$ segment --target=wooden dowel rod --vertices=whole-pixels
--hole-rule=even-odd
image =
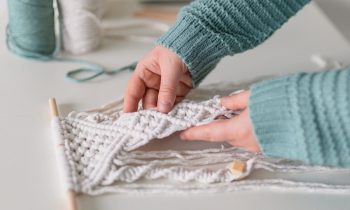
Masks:
[[[71,210],[77,210],[76,193],[74,190],[68,190],[67,194],[68,204],[68,209]],[[59,113],[57,104],[55,98],[50,98],[49,101],[49,105],[51,113],[52,118],[59,117]]]
[[[68,209],[71,210],[77,210],[76,196],[76,192],[73,190],[68,190]]]

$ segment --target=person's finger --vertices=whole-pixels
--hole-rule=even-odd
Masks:
[[[161,76],[151,71],[145,67],[142,71],[139,72],[140,77],[143,81],[147,89],[148,88],[159,90],[160,88],[160,86]],[[186,83],[191,83],[192,81],[188,74],[187,76],[183,76],[183,81],[179,82],[176,92],[176,96],[184,96],[190,91],[191,87]]]
[[[187,73],[182,74],[180,80],[181,83],[183,83],[190,88],[193,88],[193,83],[190,75],[189,72],[185,72]]]
[[[181,91],[177,91],[177,95],[175,100],[175,104],[176,104],[182,101],[186,96],[191,89],[189,88],[185,89],[184,87],[183,91],[179,92]]]
[[[155,78],[159,77],[159,81],[158,79],[149,79],[149,80],[142,78],[143,81],[147,89],[148,88],[154,89],[158,91],[160,90],[160,76],[156,74],[154,74],[154,78]],[[192,89],[189,87],[185,84],[181,82],[179,82],[176,89],[175,95],[183,97]]]
[[[150,70],[145,67],[144,67],[142,71],[138,72],[140,78],[144,81],[146,88],[150,88],[154,89],[159,90],[160,83],[161,79],[161,76],[159,74],[155,73],[154,72]]]
[[[228,109],[237,110],[245,109],[247,107],[249,99],[250,91],[244,91],[242,92],[228,96],[222,97],[221,100],[221,105]]]
[[[181,132],[180,134],[180,138],[184,140],[195,140],[216,141],[228,141],[232,137],[231,133],[232,127],[229,120],[218,120],[211,123],[204,125],[193,127]]]
[[[123,108],[124,112],[132,112],[137,111],[139,102],[142,98],[144,95],[146,87],[143,81],[138,75],[134,73],[128,83],[126,91],[124,97],[124,104]]]
[[[174,64],[170,61],[169,61],[165,63],[161,63],[160,67],[161,67],[162,74],[161,79],[157,103],[158,111],[165,113],[169,112],[172,108],[174,104],[181,74],[180,75],[179,65],[175,62]]]
[[[157,101],[158,91],[154,89],[148,88],[146,91],[144,96],[142,100],[142,105],[144,109],[146,109],[153,108],[157,106]]]
[[[233,137],[231,141],[228,141],[231,145],[247,149],[248,150],[256,152],[260,151],[260,147],[258,143],[257,139],[254,133],[252,125],[250,119],[249,114],[249,110],[245,109],[241,114],[235,117],[230,119],[230,120],[232,127],[232,135]]]
[[[183,96],[177,96],[175,100],[175,104],[176,104],[182,101],[185,97]]]
[[[186,85],[180,82],[178,85],[177,91],[176,92],[176,96],[179,97],[185,97],[191,89],[192,88],[190,88]]]

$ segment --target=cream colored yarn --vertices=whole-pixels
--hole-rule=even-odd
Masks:
[[[115,18],[112,24],[104,24],[103,16],[107,13],[109,7],[117,7],[108,0],[57,0],[59,9],[60,19],[59,23],[62,40],[63,49],[68,52],[78,55],[94,51],[101,45],[104,38],[126,40],[137,42],[153,43],[156,38],[168,30],[170,28],[167,24],[157,21],[145,20],[134,18]],[[138,29],[138,34],[134,29]]]

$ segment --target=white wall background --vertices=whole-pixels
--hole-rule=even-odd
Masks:
[[[350,42],[350,0],[315,0],[317,3],[325,13],[344,35]]]

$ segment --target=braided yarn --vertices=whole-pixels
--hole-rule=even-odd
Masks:
[[[244,179],[256,169],[261,169],[272,172],[291,173],[320,172],[340,171],[349,173],[349,169],[342,169],[303,165],[301,163],[263,157],[262,155],[249,152],[234,147],[224,148],[214,148],[198,150],[177,150],[151,151],[143,150],[142,147],[155,139],[161,139],[181,130],[194,126],[211,122],[221,115],[228,117],[235,116],[235,112],[221,107],[219,97],[215,97],[209,100],[201,101],[185,100],[175,106],[172,111],[167,114],[161,113],[154,110],[144,110],[140,107],[138,112],[130,113],[121,112],[123,101],[116,101],[101,108],[85,112],[72,112],[66,117],[57,118],[52,121],[53,130],[59,147],[60,163],[65,173],[67,188],[72,189],[77,192],[94,195],[113,192],[124,193],[159,193],[163,192],[182,193],[206,193],[242,190],[257,190],[262,189],[283,190],[298,190],[310,192],[350,193],[350,185],[336,185],[313,182],[314,183],[279,179]],[[247,162],[244,173],[239,174],[233,173],[227,168],[227,164],[238,159]],[[205,92],[199,90],[197,96],[205,95]],[[161,183],[165,179],[169,182]]]

